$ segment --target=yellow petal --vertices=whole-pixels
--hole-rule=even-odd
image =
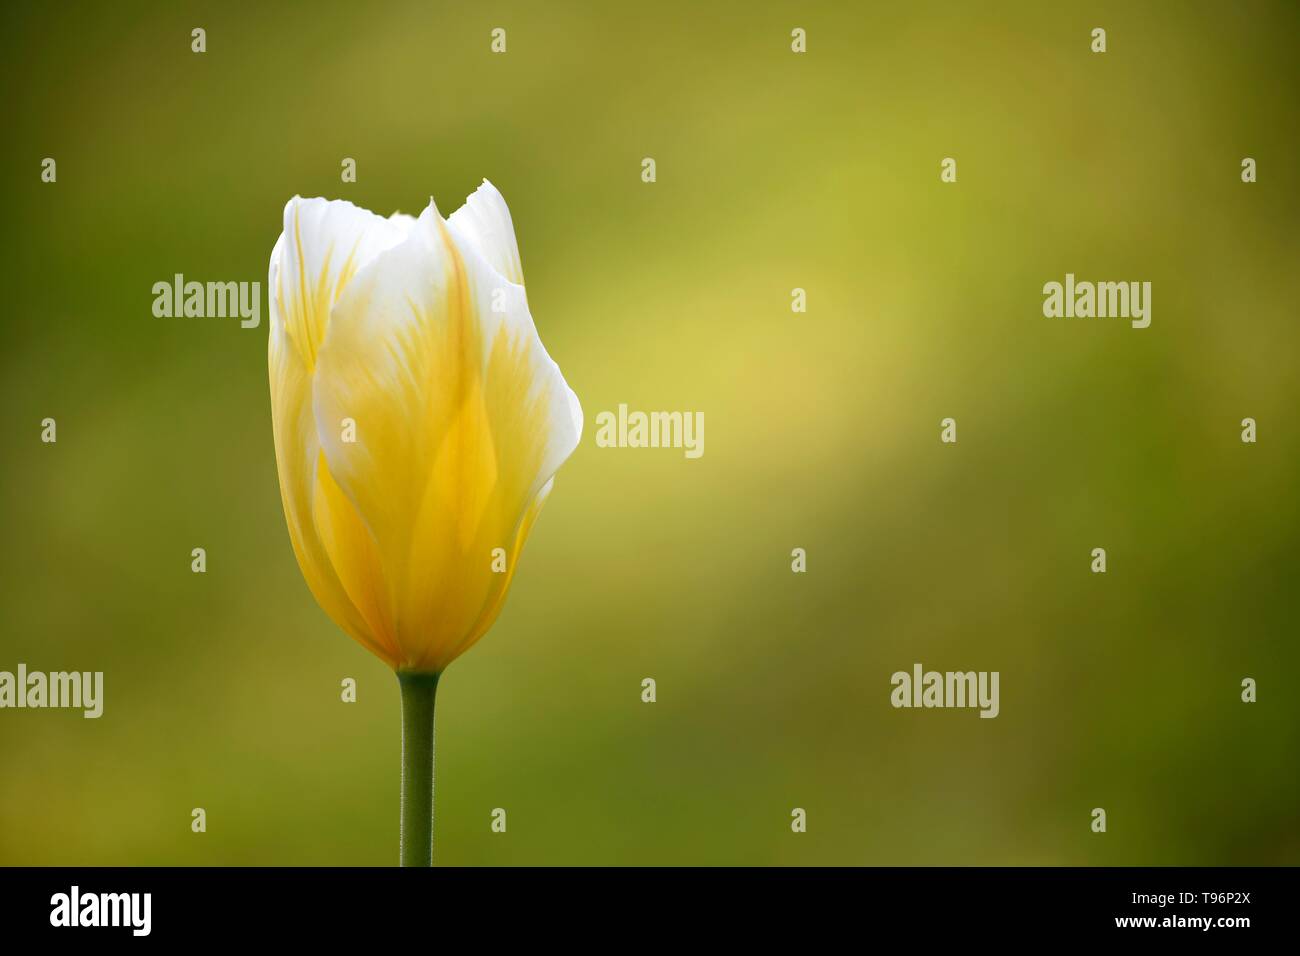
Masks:
[[[387,618],[404,667],[439,671],[484,631],[499,608],[510,576],[491,572],[492,550],[504,548],[511,571],[552,476],[577,445],[582,425],[581,407],[537,337],[522,287],[503,276],[480,251],[484,235],[442,219],[430,205],[403,242],[384,251],[356,275],[335,303],[314,381],[314,408],[330,473],[356,509],[376,546],[387,589]],[[347,442],[327,425],[347,417],[356,420],[356,441]]]
[[[528,535],[554,483],[553,477],[545,483],[531,503],[527,506],[516,530],[512,546],[508,548],[509,562],[505,573],[495,575],[496,580],[478,619],[460,643],[451,649],[448,660],[454,659],[466,650],[490,629],[503,607],[506,595]]]
[[[329,310],[354,273],[382,249],[401,241],[415,221],[409,218],[385,220],[345,203],[295,199],[286,206],[283,232],[272,253],[269,272],[270,323],[268,353],[274,443],[283,504],[292,546],[309,588],[327,614],[352,637],[394,666],[397,658],[391,634],[376,625],[383,620],[369,607],[359,607],[351,592],[365,594],[365,579],[343,581],[330,556],[330,545],[340,554],[339,541],[353,542],[348,554],[358,553],[357,535],[365,530],[345,496],[337,491],[322,456],[311,400],[315,356],[327,328]],[[341,569],[351,575],[360,574],[353,561]]]

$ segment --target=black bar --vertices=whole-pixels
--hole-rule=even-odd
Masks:
[[[660,938],[663,949],[700,936],[765,942],[775,934],[807,932],[808,942],[841,931],[860,941],[881,943],[900,934],[924,944],[946,939],[972,942],[1102,938],[1177,947],[1212,940],[1215,946],[1293,935],[1294,870],[1281,868],[807,869],[384,869],[33,868],[0,870],[0,925],[4,940],[88,946],[154,940],[170,943],[373,943],[408,932],[426,936],[430,948],[496,943],[518,932],[534,946],[551,939],[606,941]],[[74,885],[83,915],[119,913],[118,926],[52,926],[70,912]],[[102,894],[149,894],[148,935],[143,934],[144,897],[103,899]],[[69,905],[60,912],[60,894]]]

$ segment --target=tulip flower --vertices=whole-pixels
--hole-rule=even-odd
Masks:
[[[268,356],[274,441],[283,506],[294,553],[314,598],[339,627],[395,670],[403,696],[401,865],[430,865],[432,856],[434,694],[442,671],[489,630],[502,608],[522,547],[553,485],[553,475],[579,443],[583,419],[579,402],[541,343],[528,308],[513,222],[502,195],[487,180],[446,220],[431,202],[421,215],[383,218],[344,201],[292,198],[284,209],[283,232],[272,251],[269,270],[270,322]]]

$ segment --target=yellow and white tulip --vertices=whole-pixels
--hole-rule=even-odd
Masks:
[[[502,195],[486,180],[461,208],[444,220],[432,202],[418,218],[398,214],[386,219],[344,201],[292,198],[284,209],[283,232],[270,255],[269,367],[274,440],[283,504],[294,552],[316,601],[343,630],[398,671],[438,674],[486,632],[500,611],[523,544],[552,486],[554,474],[576,447],[584,424],[580,404],[541,343],[530,314],[511,216]],[[504,550],[507,571],[495,574],[492,567],[495,549]]]

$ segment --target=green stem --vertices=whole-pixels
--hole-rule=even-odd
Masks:
[[[434,781],[434,705],[439,674],[408,671],[398,671],[402,703],[402,759],[400,833],[400,865],[430,867],[432,863]]]

